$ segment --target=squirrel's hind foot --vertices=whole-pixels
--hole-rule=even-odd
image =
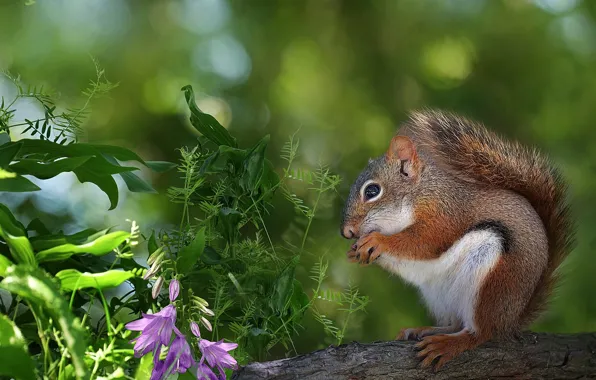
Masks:
[[[422,368],[430,367],[437,358],[438,360],[434,366],[434,370],[437,371],[449,361],[465,351],[472,349],[483,343],[483,340],[472,334],[468,330],[464,329],[456,333],[435,335],[423,338],[421,342],[415,345],[421,350],[417,356],[423,359],[420,365]]]

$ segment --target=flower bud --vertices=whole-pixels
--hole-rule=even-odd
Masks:
[[[155,282],[152,289],[152,295],[153,299],[156,299],[158,296],[161,290],[164,280],[164,279],[161,275]]]

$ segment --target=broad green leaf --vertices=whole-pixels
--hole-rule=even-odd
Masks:
[[[266,201],[272,198],[275,192],[270,189],[277,188],[280,181],[279,175],[276,173],[272,163],[266,159],[264,165],[263,174],[260,181],[260,187],[263,193],[268,195],[262,199]]]
[[[77,157],[78,156],[100,156],[100,152],[90,147],[86,144],[74,143],[66,145],[62,145],[48,140],[34,139],[22,139],[17,142],[22,144],[21,150],[19,152],[19,157],[27,157],[31,155],[42,155],[46,158]]]
[[[194,374],[190,371],[185,371],[187,372],[178,375],[178,380],[193,380],[197,379],[196,374]]]
[[[50,235],[50,232],[47,228],[39,218],[35,218],[26,226],[26,231],[34,231],[36,232],[40,235]]]
[[[91,254],[97,256],[101,256],[111,252],[130,237],[130,233],[125,231],[117,231],[99,237],[94,240],[84,244],[78,245],[68,243],[51,248],[37,253],[37,258],[39,262],[56,261],[60,261],[68,258],[74,254]]]
[[[6,315],[0,314],[0,359],[0,377],[12,377],[23,380],[31,379],[35,379],[35,375],[33,370],[35,367],[27,349],[26,342],[21,332],[13,322]]]
[[[153,367],[153,353],[149,352],[141,358],[140,363],[136,370],[134,380],[148,380],[150,379]],[[188,374],[191,371],[187,371]]]
[[[58,287],[46,273],[37,268],[32,268],[16,265],[8,268],[6,276],[0,283],[0,288],[4,289],[40,307],[51,316],[54,322],[60,330],[65,344],[68,350],[75,369],[76,378],[88,378],[87,368],[84,361],[86,346],[85,335],[79,320],[72,315],[67,302],[60,293]]]
[[[10,266],[14,264],[9,260],[9,259],[2,255],[0,255],[0,277],[4,277],[7,269]]]
[[[17,154],[22,147],[22,143],[17,142],[15,143],[6,143],[0,146],[0,168],[7,168],[8,166]]]
[[[77,168],[77,170],[83,169],[98,176],[108,176],[114,174],[119,174],[132,171],[139,170],[138,168],[130,166],[123,166],[119,164],[110,162],[109,160],[102,156],[97,157],[92,157],[87,160],[84,164]]]
[[[121,161],[136,161],[156,171],[165,171],[175,166],[175,164],[160,161],[150,162],[145,161],[135,153],[125,148],[116,146],[97,144],[75,143],[63,145],[46,140],[30,139],[24,139],[17,142],[23,145],[19,153],[20,157],[43,154],[45,158],[54,158],[92,156],[97,159],[105,159],[109,156]]]
[[[242,218],[242,214],[236,210],[227,207],[223,207],[220,211],[219,216],[219,226],[221,230],[223,236],[230,244],[236,240],[236,238],[239,234],[238,227],[240,222]]]
[[[4,239],[10,250],[12,256],[17,263],[36,266],[37,264],[33,250],[27,236],[24,228],[22,224],[18,223],[8,208],[0,203],[0,236]]]
[[[122,147],[109,145],[95,144],[87,144],[81,143],[77,144],[83,147],[92,149],[97,151],[102,154],[111,156],[116,159],[120,161],[136,161],[145,165],[145,162],[142,158],[132,151],[128,149]]]
[[[94,229],[87,229],[71,235],[57,234],[44,234],[40,236],[31,237],[30,241],[35,252],[46,250],[57,246],[70,243],[71,244],[80,245],[92,241],[101,236],[105,235],[108,231],[108,229],[98,231]]]
[[[79,167],[73,171],[81,183],[87,182],[91,182],[97,186],[108,196],[110,203],[110,210],[114,209],[118,203],[118,189],[117,185],[115,181],[111,175],[99,175],[93,171],[89,171],[86,167]]]
[[[6,178],[0,179],[0,191],[13,192],[26,192],[37,191],[41,190],[39,187],[28,179],[20,175],[16,175],[15,177],[11,178]]]
[[[233,174],[241,168],[247,153],[246,150],[229,147],[230,146],[221,145],[218,150],[209,156],[204,162],[200,170],[201,175],[207,173],[214,173],[229,172]]]
[[[210,246],[206,246],[200,258],[202,262],[208,265],[216,265],[221,263],[222,259],[221,255],[213,248]]]
[[[191,244],[183,248],[179,251],[176,266],[179,272],[184,274],[190,272],[196,263],[203,252],[205,247],[205,227],[202,227],[197,233]]]
[[[151,235],[148,240],[147,245],[148,243],[148,249],[150,255],[158,249],[157,241],[155,235],[155,231],[152,231]]]
[[[160,173],[168,171],[178,166],[174,163],[169,162],[165,161],[146,161],[145,163],[147,167],[148,167],[154,171]]]
[[[136,168],[117,165],[110,163],[98,148],[105,149],[111,148],[119,152],[126,151],[140,160],[137,155],[123,148],[79,143],[75,143],[67,145],[62,145],[46,140],[24,139],[18,142],[23,144],[19,152],[19,157],[26,158],[32,155],[42,155],[47,159],[51,159],[81,157],[90,157],[84,165],[88,170],[101,175],[122,173],[120,172],[139,170]]]
[[[9,166],[9,169],[19,174],[26,175],[31,175],[41,179],[48,179],[54,177],[63,172],[70,172],[82,165],[92,158],[91,156],[79,156],[81,157],[63,158],[47,163],[41,162],[36,159],[21,159]]]
[[[201,133],[207,138],[217,145],[225,145],[233,147],[237,147],[237,143],[234,137],[232,137],[229,133],[214,117],[201,111],[196,104],[194,91],[192,86],[188,85],[181,88],[184,92],[187,103],[191,113],[190,120],[191,124]]]
[[[308,295],[304,292],[303,287],[300,281],[294,279],[293,284],[293,291],[290,302],[290,306],[293,308],[293,312],[297,312],[302,311],[303,314],[306,310],[306,307],[310,301]]]
[[[252,193],[257,190],[260,180],[263,174],[265,158],[265,150],[269,141],[269,135],[267,135],[249,152],[244,162],[244,173],[240,183],[244,190]]]
[[[123,179],[128,188],[130,192],[135,192],[156,193],[155,189],[149,184],[135,174],[130,172],[124,172],[119,174]],[[109,162],[116,166],[120,166],[117,160],[113,157],[105,157]]]
[[[4,204],[0,203],[0,225],[4,231],[16,236],[24,236],[26,235],[25,231],[25,227],[17,220],[9,209]]]
[[[282,271],[277,280],[274,286],[273,293],[271,300],[271,305],[274,310],[279,313],[284,312],[292,295],[294,287],[295,271],[295,262],[292,262]]]
[[[82,273],[74,269],[67,269],[59,272],[55,275],[60,281],[62,291],[71,291],[86,288],[93,288],[100,289],[114,287],[118,286],[135,275],[131,271],[111,270],[100,273]]]
[[[154,193],[158,192],[148,183],[135,174],[128,172],[120,173],[120,175],[123,179],[129,191],[133,192]]]

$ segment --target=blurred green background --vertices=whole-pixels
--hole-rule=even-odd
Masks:
[[[560,332],[596,331],[596,258],[594,253],[596,220],[596,159],[594,113],[596,106],[596,1],[564,0],[175,0],[39,0],[28,6],[28,1],[6,0],[0,1],[0,68],[21,76],[24,84],[43,84],[60,94],[60,106],[76,105],[81,91],[96,74],[90,56],[97,58],[111,81],[121,83],[109,96],[94,101],[83,139],[129,147],[146,159],[177,161],[177,147],[195,145],[197,135],[188,123],[181,87],[191,83],[198,92],[197,101],[202,110],[213,114],[247,147],[267,133],[272,135],[267,157],[280,166],[279,149],[294,131],[301,140],[300,165],[311,168],[322,161],[345,179],[337,199],[317,221],[302,274],[306,280],[308,267],[323,253],[330,259],[330,286],[342,288],[352,281],[372,300],[367,312],[354,319],[347,340],[370,341],[393,338],[400,328],[429,323],[416,291],[379,268],[348,265],[344,255],[350,244],[339,237],[340,212],[350,184],[370,157],[380,155],[408,110],[426,107],[444,108],[476,118],[503,134],[547,151],[561,167],[571,184],[572,208],[578,220],[578,247],[564,265],[565,278],[549,311],[533,329]],[[107,214],[108,198],[90,184],[80,185],[67,173],[42,183],[43,193],[0,196],[25,220],[39,216],[67,230],[123,224],[126,218],[136,219],[144,229],[165,227],[178,222],[180,209],[169,203],[163,193],[178,177],[174,172],[151,179],[162,195],[122,193],[119,208]],[[301,352],[324,345],[323,330],[309,319],[296,343]],[[275,209],[268,221],[271,234],[279,237],[295,217],[291,207]],[[16,118],[30,118],[41,111],[36,104],[22,101]],[[9,96],[15,89],[0,75],[0,95]]]

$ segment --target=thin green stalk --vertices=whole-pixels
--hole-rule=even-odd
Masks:
[[[263,219],[259,210],[252,196],[250,197],[254,205],[262,225],[265,232],[274,254],[277,255],[276,251],[271,238],[269,234],[268,230]]]
[[[106,324],[107,325],[106,329],[108,330],[108,335],[110,335],[110,330],[112,330],[112,333],[115,333],[113,326],[111,324],[111,319],[109,311],[107,302],[101,290],[98,290],[104,308]],[[98,326],[98,334],[101,332],[101,328],[100,330]]]
[[[310,228],[316,212],[321,196],[323,192],[323,188],[325,180],[325,175],[320,181],[320,186],[318,190],[318,195],[313,206],[311,213],[309,216],[307,225],[302,241],[300,251],[301,254],[303,252],[304,248]]]

